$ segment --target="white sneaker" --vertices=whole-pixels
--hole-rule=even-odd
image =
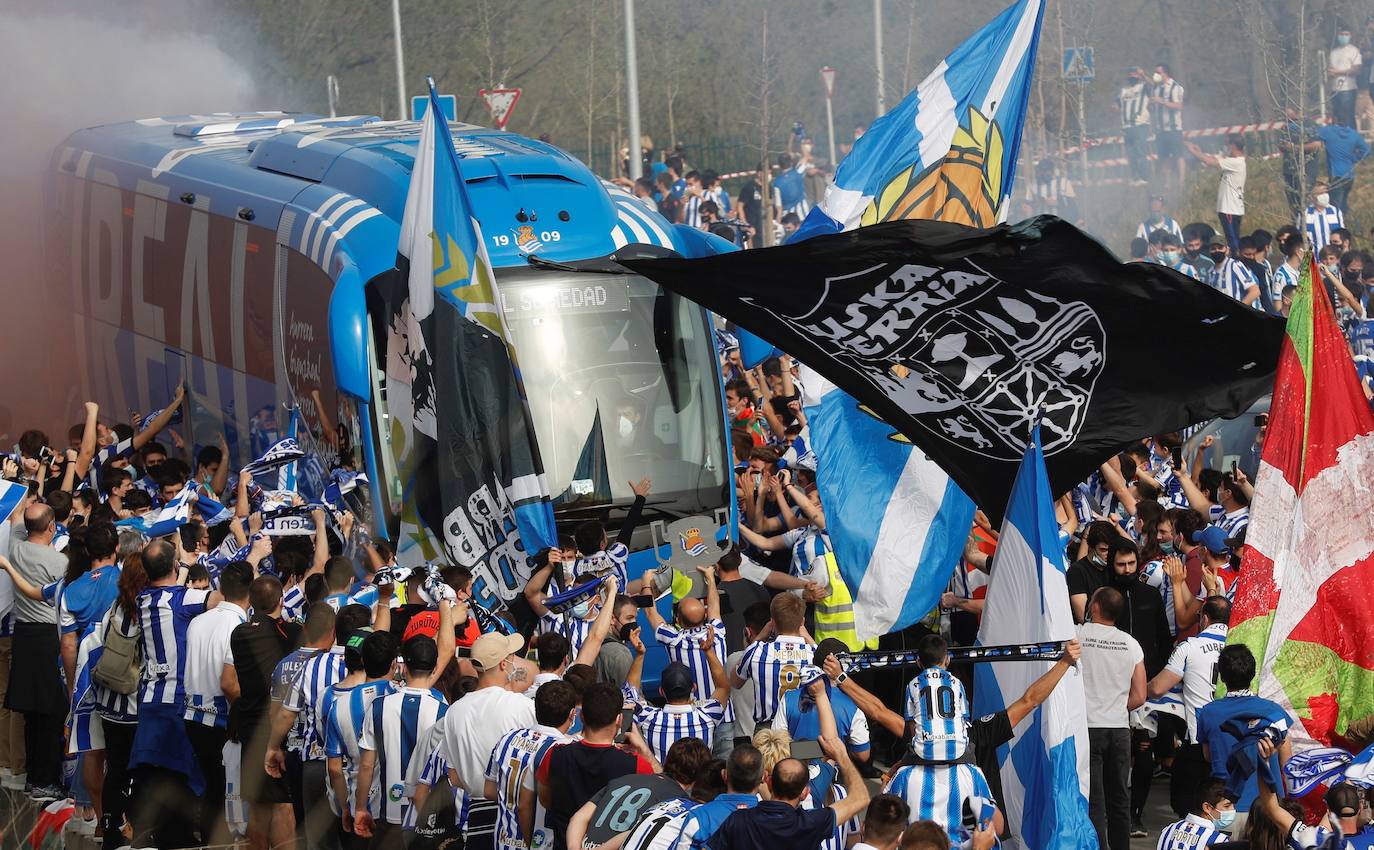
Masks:
[[[0,786],[5,789],[23,791],[27,782],[27,774],[16,774],[11,772],[0,778]]]

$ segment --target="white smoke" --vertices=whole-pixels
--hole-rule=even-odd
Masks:
[[[185,31],[194,7],[85,2],[65,4],[65,12],[0,10],[0,109],[5,122],[5,142],[0,145],[0,284],[0,300],[9,330],[0,340],[0,441],[29,426],[64,432],[71,405],[66,389],[78,384],[63,341],[73,327],[69,316],[49,314],[43,294],[48,287],[67,284],[44,279],[45,180],[51,153],[72,131],[96,125],[157,116],[260,108],[251,73],[205,34]],[[204,17],[215,8],[207,6],[197,14],[203,28],[215,33],[231,22]],[[33,372],[39,363],[51,370],[48,375]]]

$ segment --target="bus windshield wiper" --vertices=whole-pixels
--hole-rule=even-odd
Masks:
[[[617,261],[625,259],[642,259],[681,258],[680,254],[672,249],[637,243],[625,246],[606,256],[568,262],[555,261],[532,254],[525,257],[529,266],[538,270],[580,273],[633,275],[632,271],[620,265]]]

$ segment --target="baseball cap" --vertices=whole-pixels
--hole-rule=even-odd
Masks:
[[[824,638],[816,647],[813,657],[813,665],[821,668],[826,657],[832,654],[838,656],[849,652],[848,646],[842,641],[837,638]]]
[[[403,646],[403,658],[408,669],[414,671],[434,670],[437,664],[438,652],[436,643],[433,639],[421,636],[406,641]]]
[[[403,642],[408,641],[415,636],[422,636],[437,639],[439,624],[439,613],[434,610],[425,610],[415,613],[408,621],[402,637]]]
[[[366,638],[372,633],[370,629],[359,629],[348,634],[342,642],[347,666],[356,668],[362,666],[362,652],[361,648]]]
[[[1325,801],[1332,814],[1340,818],[1348,818],[1357,816],[1360,809],[1360,793],[1355,786],[1347,782],[1341,782],[1329,788],[1325,795]]]
[[[1227,246],[1228,244],[1225,237],[1220,234],[1214,234],[1208,241],[1208,246]]]
[[[1209,525],[1203,529],[1192,533],[1190,538],[1193,543],[1201,545],[1205,547],[1214,554],[1227,554],[1231,551],[1224,531],[1217,526]]]
[[[671,700],[682,699],[691,695],[694,682],[691,672],[685,665],[679,662],[673,662],[665,667],[661,675],[661,686],[664,698]]]
[[[497,668],[502,661],[509,656],[520,652],[524,645],[524,639],[520,634],[505,635],[494,633],[487,633],[479,636],[473,643],[470,651],[472,663],[482,672]]]

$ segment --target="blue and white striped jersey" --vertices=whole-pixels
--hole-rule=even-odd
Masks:
[[[810,695],[800,690],[795,690],[786,694],[773,721],[773,728],[788,731],[792,739],[817,740],[820,736],[819,713]],[[865,752],[871,748],[870,733],[867,718],[850,697],[837,688],[833,688],[830,693],[831,706],[839,737],[851,753]]]
[[[306,606],[306,599],[303,589],[303,585],[298,583],[284,589],[282,599],[282,620],[297,621],[303,618]]]
[[[817,846],[817,850],[846,850],[850,836],[859,834],[860,822],[857,815],[845,823],[837,823],[834,831]],[[798,807],[802,810],[815,810],[848,797],[846,789],[832,780],[828,782],[829,801],[815,792],[813,784],[813,793],[807,795]],[[813,782],[816,780],[820,765],[808,764]],[[833,771],[830,765],[825,766]]]
[[[714,637],[715,653],[722,666],[727,655],[725,629],[722,621],[716,618],[691,629],[680,629],[673,625],[665,623],[655,629],[654,639],[667,650],[670,662],[676,662],[687,666],[692,673],[698,699],[707,699],[713,694],[714,686],[705,654],[700,647],[701,640],[710,632]],[[733,709],[727,704],[724,722],[731,722],[734,718]]]
[[[328,595],[322,600],[337,612],[341,608],[349,604],[359,604],[372,609],[376,604],[379,597],[377,587],[373,585],[368,585],[358,590]]]
[[[792,550],[792,555],[789,569],[792,576],[824,585],[828,584],[828,572],[825,557],[832,549],[828,536],[813,525],[808,525],[803,527],[789,530],[782,535],[783,539]]]
[[[1162,830],[1157,846],[1157,850],[1196,850],[1230,840],[1228,835],[1216,829],[1210,820],[1197,815],[1190,814],[1183,819],[1167,826]]]
[[[421,736],[411,757],[405,778],[406,794],[409,800],[413,801],[417,787],[423,785],[432,789],[443,781],[442,793],[453,794],[455,826],[466,826],[473,799],[461,787],[451,786],[447,783],[450,765],[443,745],[445,730],[443,725],[436,722]],[[402,824],[403,831],[410,832],[417,828],[421,812],[419,807],[409,804],[405,808]],[[431,821],[427,826],[432,828],[438,825],[433,820],[438,815],[430,815]]]
[[[379,819],[398,825],[402,823],[409,804],[405,784],[410,760],[421,737],[447,712],[447,702],[437,690],[403,687],[377,699],[369,706],[360,741],[360,749],[374,751],[376,755],[376,770],[382,795]]]
[[[1325,208],[1319,209],[1314,205],[1309,205],[1304,212],[1304,231],[1313,251],[1318,252],[1330,243],[1332,232],[1344,227],[1343,212],[1338,208],[1329,204]]]
[[[632,828],[622,845],[622,850],[670,850],[678,845],[684,833],[687,819],[691,812],[700,805],[691,799],[675,798],[656,805],[643,814],[637,825]]]
[[[181,585],[147,587],[137,598],[143,667],[139,695],[139,705],[155,704],[182,707],[186,701],[183,682],[186,654],[186,635],[191,619],[205,611],[209,591],[191,589]]]
[[[1182,130],[1182,110],[1167,108],[1157,105],[1152,109],[1156,129],[1165,132]],[[1153,96],[1169,103],[1183,104],[1186,89],[1175,80],[1170,79],[1153,87]]]
[[[569,642],[570,646],[569,657],[570,661],[576,657],[582,646],[586,641],[594,620],[577,619],[567,612],[560,613],[550,612],[542,616],[539,621],[538,628],[539,633],[555,633],[563,635]]]
[[[1148,126],[1150,122],[1150,112],[1148,100],[1150,93],[1146,85],[1141,82],[1133,85],[1128,85],[1121,88],[1117,98],[1117,103],[1119,107],[1122,128],[1129,128],[1139,126]]]
[[[700,205],[705,198],[701,196],[690,196],[684,202],[682,224],[694,228],[700,229],[701,223]]]
[[[323,710],[327,692],[346,675],[343,647],[335,645],[327,652],[320,652],[306,661],[283,700],[283,708],[296,713],[302,721],[302,756],[305,761],[324,759],[324,719]]]
[[[752,682],[754,698],[754,719],[756,724],[766,724],[771,721],[783,696],[788,692],[801,686],[803,667],[811,664],[815,648],[800,636],[780,636],[770,641],[757,641],[745,649],[735,672],[739,678]]]
[[[1136,237],[1148,240],[1151,233],[1155,230],[1163,230],[1173,235],[1182,242],[1183,236],[1181,227],[1177,221],[1167,216],[1163,216],[1161,221],[1156,221],[1148,219],[1140,223],[1137,228]]]
[[[1165,615],[1171,634],[1177,635],[1178,630],[1172,588],[1172,584],[1163,568],[1163,560],[1156,559],[1149,562],[1142,567],[1140,571],[1143,581],[1159,592],[1164,609]]]
[[[349,795],[348,807],[351,812],[356,788],[359,745],[368,709],[374,700],[391,692],[393,688],[391,680],[383,679],[348,687],[334,685],[327,693],[322,713],[325,719],[325,737],[324,746],[325,758],[341,758]],[[374,818],[378,816],[379,791],[379,774],[374,772],[372,789],[369,795],[369,810]],[[331,807],[336,815],[342,814],[331,783],[328,788]]]
[[[883,791],[903,798],[911,808],[911,821],[926,820],[933,821],[946,829],[952,843],[958,845],[970,836],[963,825],[966,809],[979,823],[992,819],[995,804],[985,777],[979,768],[970,764],[956,763],[947,765],[904,765],[895,772]]]
[[[91,690],[95,704],[95,710],[105,722],[136,723],[138,705],[137,694],[123,694],[110,690],[92,679]],[[95,630],[100,636],[100,644],[103,652],[104,637],[110,629],[117,629],[126,637],[132,637],[137,627],[136,621],[132,619],[126,620],[122,607],[112,607]],[[98,659],[97,648],[90,649],[89,664],[93,668]]]
[[[913,754],[928,761],[952,761],[962,757],[968,744],[969,708],[964,688],[959,679],[943,667],[926,667],[907,686],[904,717],[916,725],[910,747]]]
[[[605,549],[579,557],[574,565],[574,584],[579,583],[590,577],[611,574],[616,577],[619,588],[623,591],[628,583],[628,576],[626,567],[629,555],[628,547],[624,543],[613,542]]]
[[[283,703],[306,661],[315,656],[320,651],[307,646],[293,651],[279,661],[273,672],[271,687],[271,701],[278,703]],[[300,753],[304,724],[303,718],[299,716],[288,734],[284,746],[285,751]]]
[[[1298,287],[1299,277],[1299,272],[1283,261],[1276,267],[1271,281],[1273,300],[1277,307],[1281,298],[1283,289],[1289,286]]]
[[[1198,272],[1194,266],[1180,259],[1174,263],[1166,266],[1182,274],[1200,282],[1202,281],[1202,277]]]
[[[1243,533],[1248,528],[1249,512],[1249,507],[1241,507],[1226,513],[1213,522],[1224,531],[1228,538],[1236,537]]]
[[[1250,269],[1239,261],[1228,256],[1212,271],[1208,282],[1214,288],[1228,295],[1238,301],[1243,301],[1251,287],[1258,287],[1259,283]]]
[[[132,455],[134,451],[132,444],[133,440],[131,436],[130,438],[99,448],[92,459],[87,475],[87,479],[92,489],[103,499],[106,494],[101,491],[101,483],[100,474],[103,466],[113,460],[118,459],[126,459]]]
[[[672,745],[683,738],[698,738],[710,747],[713,743],[716,728],[723,720],[727,709],[716,699],[708,699],[689,704],[667,704],[662,708],[658,708],[644,701],[641,694],[636,694],[636,709],[634,720],[655,758],[662,762]]]
[[[490,756],[485,769],[485,778],[497,786],[497,819],[494,839],[498,850],[515,850],[528,847],[545,848],[554,846],[554,835],[545,826],[545,811],[536,798],[532,837],[523,835],[518,812],[518,804],[522,789],[535,793],[537,768],[550,748],[556,745],[572,740],[556,729],[544,725],[511,730],[500,738]]]

